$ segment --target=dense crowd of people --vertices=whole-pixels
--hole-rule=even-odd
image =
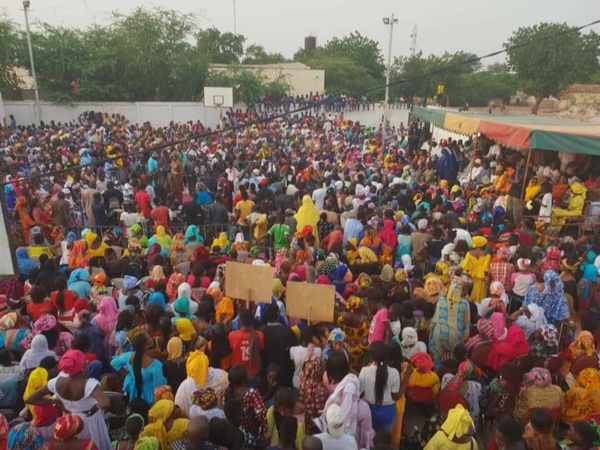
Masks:
[[[600,200],[597,157],[534,151],[526,164],[524,154],[486,139],[432,142],[426,125],[415,120],[386,130],[348,121],[342,113],[302,114],[252,125],[256,112],[231,110],[226,117],[235,128],[208,129],[198,123],[173,123],[166,127],[129,123],[125,117],[89,111],[74,122],[0,128],[0,170],[4,178],[4,202],[11,224],[18,277],[0,284],[0,449],[110,450],[255,449],[478,449],[593,449],[599,444],[600,384],[596,346],[600,316],[598,281],[600,241],[593,225],[596,200]],[[291,281],[335,286],[334,322],[310,322],[286,314],[286,285]],[[228,295],[225,285],[229,260],[272,268],[272,302],[248,304]]]

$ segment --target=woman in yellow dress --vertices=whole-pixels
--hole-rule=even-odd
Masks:
[[[311,225],[316,241],[315,245],[318,247],[319,243],[319,238],[317,230],[317,224],[320,218],[319,213],[310,196],[305,194],[302,201],[302,206],[298,210],[294,217],[297,223],[297,230],[301,230],[307,225]]]
[[[564,399],[564,407],[563,421],[568,424],[578,420],[586,420],[589,415],[600,411],[600,376],[595,368],[588,368],[581,371],[576,378],[576,381],[566,393]]]
[[[473,279],[473,285],[470,297],[470,301],[479,302],[487,296],[487,280],[490,268],[491,256],[485,249],[488,242],[486,238],[481,236],[475,236],[472,240],[472,245],[473,249],[466,254],[465,258],[460,267],[466,271],[469,276]]]
[[[552,211],[551,225],[556,226],[563,226],[567,217],[576,217],[582,215],[586,197],[587,188],[581,182],[575,181],[570,186],[571,195],[567,203],[567,208],[558,207],[554,207]]]

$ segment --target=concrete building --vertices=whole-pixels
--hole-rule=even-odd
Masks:
[[[253,71],[258,73],[270,80],[275,80],[283,76],[291,87],[291,93],[298,95],[304,95],[313,92],[323,92],[325,83],[325,74],[324,70],[313,69],[299,62],[286,62],[284,63],[257,65],[244,65],[236,66],[243,70]],[[231,66],[224,64],[211,64],[211,70],[220,71],[227,71]]]

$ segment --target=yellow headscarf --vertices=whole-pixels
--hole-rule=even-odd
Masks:
[[[229,243],[226,232],[221,232],[218,237],[214,239],[211,245],[211,249],[215,246],[220,246],[218,247],[222,250],[226,248],[226,247]]]
[[[587,189],[582,183],[575,181],[577,182],[573,182],[570,186],[571,191],[575,194],[578,195],[582,195],[585,199],[586,195]]]
[[[189,319],[185,318],[181,318],[176,320],[176,328],[178,332],[181,339],[185,341],[190,341],[195,333],[196,335],[196,330],[192,323]],[[170,356],[169,359],[173,359]]]
[[[377,257],[376,255],[370,248],[366,247],[360,247],[358,251],[359,255],[361,259],[362,263],[373,263],[377,262]]]
[[[27,398],[40,387],[46,386],[48,379],[48,371],[44,368],[38,367],[32,371],[30,375],[24,392],[23,399]],[[34,409],[34,405],[26,405],[31,412],[35,422],[36,416]]]
[[[487,245],[488,241],[485,237],[480,236],[476,236],[472,238],[472,247],[475,248],[484,247]]]
[[[192,377],[198,386],[201,387],[206,384],[208,372],[209,362],[208,358],[205,353],[199,350],[193,352],[188,356],[186,364],[186,371],[188,376]]]
[[[474,423],[469,413],[462,405],[458,404],[457,406],[449,411],[448,416],[441,428],[449,439],[460,438],[470,432],[474,432]]]
[[[180,337],[175,336],[170,339],[167,344],[167,348],[168,360],[173,360],[178,358],[182,356],[183,352],[183,343]]]
[[[541,185],[539,181],[538,177],[533,177],[530,181],[526,189],[525,194],[525,200],[526,202],[534,198],[541,190]]]
[[[317,224],[320,218],[319,213],[310,196],[304,195],[302,202],[302,206],[298,210],[294,217],[297,223],[295,228],[298,230],[302,230],[304,226],[308,225],[312,226],[315,236],[316,240],[316,244],[318,247],[318,241]]]
[[[166,236],[166,231],[164,227],[164,226],[161,225],[156,228],[156,233],[157,238],[162,238]]]
[[[140,435],[140,437],[155,437],[159,442],[162,450],[169,449],[168,445],[167,432],[164,426],[164,422],[168,421],[174,410],[175,406],[173,401],[165,399],[162,399],[155,403],[149,411],[148,416],[150,422],[144,429]]]
[[[98,237],[97,234],[93,233],[94,232],[90,232],[86,234],[85,239],[86,243],[89,245],[93,244],[97,238]]]

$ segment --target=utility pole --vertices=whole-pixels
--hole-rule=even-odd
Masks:
[[[27,40],[30,60],[31,70],[33,81],[33,90],[34,88],[36,107],[35,106],[36,116],[36,122],[40,123],[41,119],[41,110],[38,87],[35,69],[33,51],[31,39],[30,28],[29,23],[28,10],[30,6],[30,0],[24,0],[23,3],[25,17],[26,33]]]
[[[233,0],[233,12],[234,30],[234,35],[237,35],[237,26],[236,7],[236,0]]]
[[[384,117],[382,131],[382,149],[385,148],[385,142],[387,135],[387,124],[388,120],[389,100],[389,88],[391,71],[392,59],[393,32],[394,24],[398,23],[398,19],[394,17],[394,13],[392,13],[390,17],[383,18],[384,25],[389,25],[390,29],[389,35],[388,52],[387,58],[386,79],[385,93],[384,106]]]

